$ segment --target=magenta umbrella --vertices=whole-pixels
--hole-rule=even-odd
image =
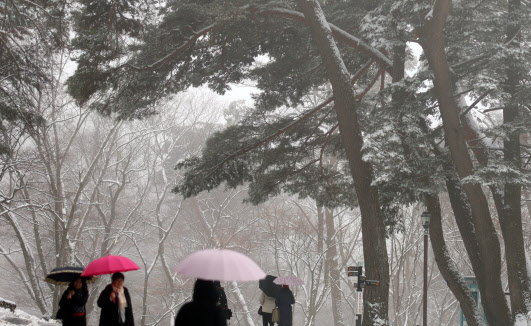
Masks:
[[[179,274],[205,280],[232,281],[255,281],[265,278],[266,274],[252,259],[241,253],[235,251],[224,249],[207,249],[193,253],[183,260],[176,266],[175,271]]]
[[[141,269],[140,267],[130,259],[126,257],[122,256],[113,256],[108,253],[108,255],[97,259],[88,264],[81,275],[82,276],[89,276],[107,274],[111,274],[117,272],[124,272]]]
[[[291,285],[303,285],[304,283],[305,282],[301,279],[295,276],[291,275],[292,276],[281,276],[276,278],[273,282],[273,283],[277,284],[293,286]]]

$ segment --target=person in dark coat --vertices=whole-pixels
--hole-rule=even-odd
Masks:
[[[228,326],[224,315],[221,309],[217,304],[219,299],[219,293],[213,281],[209,281],[198,279],[195,283],[192,301],[187,303],[182,306],[177,315],[175,321],[175,326]]]
[[[293,294],[288,285],[282,285],[281,289],[277,295],[275,301],[277,307],[279,311],[279,323],[278,321],[279,326],[292,326],[292,305],[295,301]]]
[[[84,278],[79,277],[71,282],[59,301],[59,305],[61,312],[64,326],[86,326],[86,312],[85,305],[89,296],[87,285]]]
[[[232,317],[232,313],[231,309],[228,308],[228,301],[223,287],[221,286],[220,281],[214,281],[214,285],[215,285],[218,292],[218,300],[217,305],[222,311],[226,319],[228,320]]]
[[[122,273],[118,272],[112,275],[112,283],[106,286],[106,287],[101,293],[98,299],[97,303],[101,310],[99,326],[134,326],[134,320],[131,299],[127,288],[123,286],[125,277]]]

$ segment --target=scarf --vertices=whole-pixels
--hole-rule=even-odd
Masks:
[[[120,288],[112,288],[119,294],[117,295],[120,321],[121,325],[125,323],[125,309],[127,306],[127,302],[126,298],[124,294],[124,288],[122,287]]]

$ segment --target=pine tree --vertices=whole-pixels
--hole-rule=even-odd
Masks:
[[[400,205],[423,201],[435,217],[440,216],[437,194],[448,191],[456,219],[483,296],[483,306],[490,324],[505,325],[512,319],[501,286],[501,252],[493,220],[482,186],[490,186],[502,227],[506,248],[522,248],[523,235],[514,237],[521,242],[512,244],[510,236],[519,230],[519,189],[531,180],[521,157],[518,134],[530,130],[528,98],[529,65],[528,32],[523,23],[508,25],[498,1],[482,1],[476,5],[456,0],[450,12],[450,1],[391,1],[301,2],[176,1],[149,7],[137,0],[125,1],[81,1],[82,6],[76,17],[76,47],[80,52],[77,71],[69,81],[70,92],[79,102],[103,113],[123,119],[140,118],[154,113],[159,100],[192,86],[206,85],[222,95],[234,82],[253,81],[261,92],[255,97],[255,106],[244,111],[240,120],[211,136],[201,156],[182,160],[177,167],[187,171],[184,181],[174,189],[186,197],[224,185],[235,187],[245,183],[249,185],[249,202],[260,203],[283,191],[313,198],[324,207],[359,206],[362,212],[364,236],[365,262],[371,277],[379,277],[383,286],[371,293],[366,291],[365,325],[374,325],[379,318],[387,322],[388,275],[386,271],[385,233],[400,230],[400,218],[396,212]],[[462,305],[469,321],[479,325],[478,312],[472,307],[471,296],[445,254],[444,238],[433,234],[432,241],[437,262],[448,284]],[[491,107],[504,106],[505,123],[495,127],[480,129],[471,118],[479,101]],[[404,77],[408,55],[406,42],[420,43],[425,53],[414,76]],[[511,296],[528,293],[527,285],[510,272]],[[508,264],[510,270],[524,272],[521,249]],[[501,142],[508,151],[502,156],[489,148]],[[520,7],[517,22],[527,22],[528,12]],[[525,304],[513,304],[513,315],[526,311]],[[322,157],[337,157],[337,167],[328,166]],[[320,102],[311,102],[316,93],[325,95]],[[494,139],[490,144],[479,139],[484,135]],[[379,80],[380,92],[369,92]],[[470,96],[475,102],[468,108],[465,96]],[[255,61],[260,55],[268,59],[264,62]],[[392,76],[391,83],[385,79],[386,73]]]

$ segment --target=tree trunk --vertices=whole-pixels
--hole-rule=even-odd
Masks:
[[[450,257],[448,250],[445,243],[442,222],[441,209],[439,199],[436,195],[427,194],[425,197],[426,207],[431,216],[429,232],[433,251],[436,262],[440,272],[453,294],[459,302],[469,326],[479,326],[484,325],[483,318],[477,308],[471,292],[465,282],[457,267]]]
[[[521,199],[521,185],[507,182],[504,186],[504,211],[500,219],[500,223],[505,243],[505,250],[508,274],[508,279],[511,307],[513,318],[518,314],[527,314],[531,307],[531,298],[525,258],[525,249],[522,226]],[[519,121],[519,105],[515,103],[520,82],[518,65],[512,60],[508,60],[506,69],[507,77],[505,89],[510,96],[509,101],[505,106],[503,112],[504,124],[511,124]],[[520,49],[520,27],[518,15],[521,5],[519,0],[508,0],[508,7],[507,40],[509,48]],[[505,163],[515,169],[521,169],[520,136],[520,132],[516,130],[509,134],[504,141],[504,151]]]
[[[427,55],[430,66],[434,74],[434,83],[446,138],[448,142],[453,162],[460,178],[464,178],[473,174],[473,166],[464,137],[463,129],[460,123],[458,106],[454,100],[451,77],[444,46],[444,34],[443,29],[451,4],[451,0],[437,0],[434,5],[433,14],[426,23],[425,38],[423,46]],[[501,286],[501,258],[500,247],[497,236],[490,214],[486,198],[479,184],[464,184],[463,188],[470,204],[473,222],[478,241],[482,275],[484,276],[484,281],[480,284],[482,299],[488,307],[486,313],[489,324],[502,326],[511,324],[511,316]]]
[[[316,0],[299,0],[299,4],[302,9],[316,45],[325,66],[333,90],[335,110],[337,116],[342,143],[345,149],[357,196],[362,218],[363,248],[367,279],[380,280],[380,286],[369,288],[364,291],[364,315],[363,326],[388,325],[389,268],[386,244],[386,235],[384,222],[379,203],[377,188],[372,185],[373,176],[371,166],[362,159],[362,149],[363,141],[356,111],[354,91],[350,83],[350,77],[335,43],[329,26],[319,4]]]
[[[321,277],[325,264],[325,258],[318,263],[318,266],[311,272],[313,281],[311,288],[309,301],[308,305],[307,320],[306,325],[314,325],[317,312],[317,303],[319,294],[318,292],[321,285]],[[324,215],[322,206],[317,205],[317,232],[316,255],[322,255],[324,251]],[[324,275],[323,283],[327,284],[326,283],[327,279],[327,275]]]
[[[43,315],[45,315],[49,312],[44,298],[38,283],[34,258],[28,243],[15,217],[13,217],[11,213],[0,204],[0,214],[4,215],[7,221],[15,232],[24,258],[25,270],[28,274],[27,281],[30,285],[26,285],[33,300]]]
[[[249,311],[247,303],[237,283],[238,282],[232,281],[231,284],[233,288],[231,292],[231,293],[235,299],[235,303],[240,305],[242,311],[248,313],[243,314],[244,318],[238,322],[242,323],[246,326],[255,326],[254,322]]]
[[[429,230],[432,247],[436,262],[440,272],[454,296],[458,300],[469,325],[479,326],[484,324],[471,293],[457,267],[450,257],[444,238],[439,198],[433,194],[426,194],[424,197],[426,206],[431,216],[431,221]],[[397,83],[403,79],[405,74],[405,42],[404,44],[395,46],[393,50],[393,83]],[[402,131],[406,128],[401,118],[399,130],[402,146],[407,161],[412,163],[414,159],[412,157],[410,148]],[[393,91],[392,98],[392,108],[398,110],[404,103],[408,95],[404,90]],[[432,182],[428,176],[419,181],[425,184],[427,189]]]
[[[339,326],[343,326],[344,322],[342,317],[341,306],[340,273],[337,260],[338,258],[337,242],[336,237],[336,231],[334,223],[334,217],[332,209],[325,208],[326,235],[326,242],[327,244],[326,257],[329,274],[324,276],[326,277],[330,276],[331,297],[332,301],[333,325]]]

